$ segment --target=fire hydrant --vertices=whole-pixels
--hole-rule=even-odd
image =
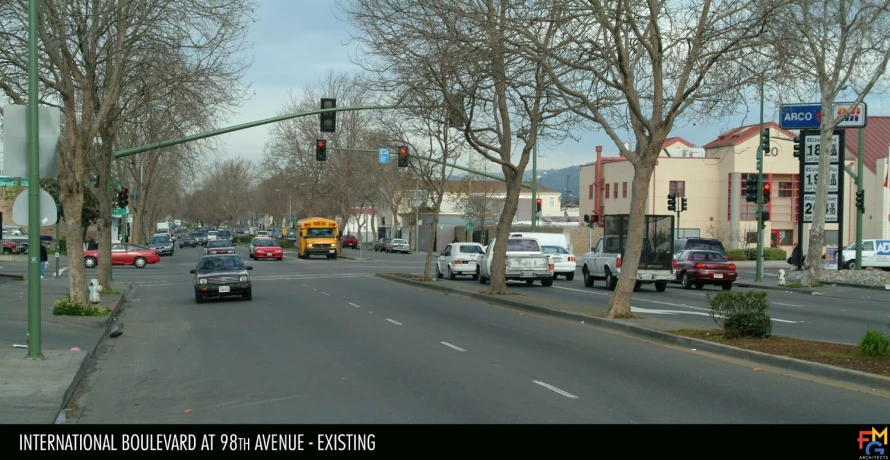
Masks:
[[[786,282],[785,277],[785,271],[784,269],[780,269],[777,274],[778,281],[778,285],[781,286],[785,286]]]
[[[100,303],[100,292],[102,288],[98,283],[98,280],[94,279],[90,281],[89,290],[89,299],[90,303]]]

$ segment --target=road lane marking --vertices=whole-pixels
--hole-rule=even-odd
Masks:
[[[462,348],[456,346],[447,342],[442,341],[440,343],[448,347],[456,350],[461,352],[465,352],[466,350]]]
[[[325,292],[322,292],[323,295],[330,296],[330,294]]]
[[[775,305],[779,305],[792,307],[803,308],[803,306],[791,304],[781,303],[775,302],[771,302],[771,304]]]
[[[354,303],[349,302],[349,305],[354,306],[356,308],[360,308],[360,306]]]
[[[305,284],[301,285],[304,287],[307,287],[308,289],[309,286]]]
[[[571,399],[578,399],[578,396],[572,394],[560,389],[556,387],[541,381],[534,380],[533,383],[537,384],[551,390],[555,392]]]
[[[386,321],[387,321],[400,326],[403,324],[391,319],[387,318],[386,317]]]

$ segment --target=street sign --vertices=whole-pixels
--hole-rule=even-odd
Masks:
[[[112,216],[115,217],[123,217],[127,215],[127,209],[125,208],[114,208],[112,211]]]
[[[39,220],[41,226],[49,226],[57,223],[58,217],[57,204],[50,194],[44,190],[40,188],[38,197],[39,207]],[[18,196],[14,202],[12,211],[13,221],[16,225],[29,226],[29,190],[25,189]]]
[[[470,222],[466,223],[465,227],[467,231],[473,231],[474,229],[474,224]]]
[[[389,162],[389,158],[390,152],[388,148],[380,148],[379,151],[379,163],[382,164],[388,164]]]
[[[821,125],[822,115],[822,111],[821,104],[787,104],[780,107],[780,127],[784,129],[792,129],[796,130],[811,129],[819,129]],[[836,128],[839,129],[865,127],[867,118],[867,107],[864,102],[858,107],[851,110],[852,103],[835,103],[832,107],[833,116],[837,116],[843,113],[849,113],[846,119],[840,122]]]
[[[812,223],[815,215],[815,209],[816,189],[821,179],[819,173],[819,163],[820,157],[825,158],[820,151],[820,134],[816,131],[801,132],[803,153],[801,157],[799,190],[801,195],[800,208],[800,221],[806,223]],[[842,202],[844,182],[844,176],[842,158],[843,141],[842,134],[845,131],[837,130],[833,136],[829,154],[828,190],[825,223],[842,223]]]

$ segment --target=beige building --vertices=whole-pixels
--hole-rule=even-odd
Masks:
[[[748,203],[745,198],[745,182],[749,175],[756,177],[756,155],[759,143],[759,125],[750,125],[731,130],[698,149],[682,138],[671,138],[665,142],[652,177],[646,204],[647,214],[669,214],[667,199],[669,193],[677,193],[679,208],[682,196],[688,199],[688,209],[680,214],[677,232],[682,236],[700,236],[720,239],[727,247],[740,248],[756,242],[756,203]],[[764,183],[771,186],[770,202],[765,205],[770,217],[765,229],[765,243],[770,246],[791,250],[798,241],[799,189],[799,160],[793,156],[793,137],[798,133],[782,130],[776,123],[770,122],[771,150],[764,158]],[[890,117],[871,116],[864,131],[864,170],[865,212],[863,219],[863,238],[878,238],[890,235],[890,201],[886,185],[888,149],[890,145]],[[597,147],[597,162],[581,166],[581,214],[606,214],[627,213],[629,209],[633,166],[621,156],[602,156],[602,149]],[[855,180],[847,174],[843,197],[845,201],[843,242],[845,246],[855,239]],[[856,171],[857,129],[846,132],[846,163],[852,171]],[[838,224],[826,224],[825,241],[830,246],[838,245]],[[809,225],[804,225],[804,233],[809,232]]]

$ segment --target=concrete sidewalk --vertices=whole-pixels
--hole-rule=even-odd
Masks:
[[[0,276],[0,424],[53,424],[60,411],[68,402],[87,367],[93,354],[101,339],[109,330],[130,285],[122,282],[115,283],[114,288],[122,294],[101,296],[101,304],[114,310],[106,317],[90,317],[54,316],[52,310],[54,302],[68,293],[68,277],[63,275],[60,279],[55,279],[49,276],[41,281],[41,317],[42,331],[41,350],[45,360],[28,360],[26,348],[13,348],[14,344],[27,344],[28,308],[28,282]]]

